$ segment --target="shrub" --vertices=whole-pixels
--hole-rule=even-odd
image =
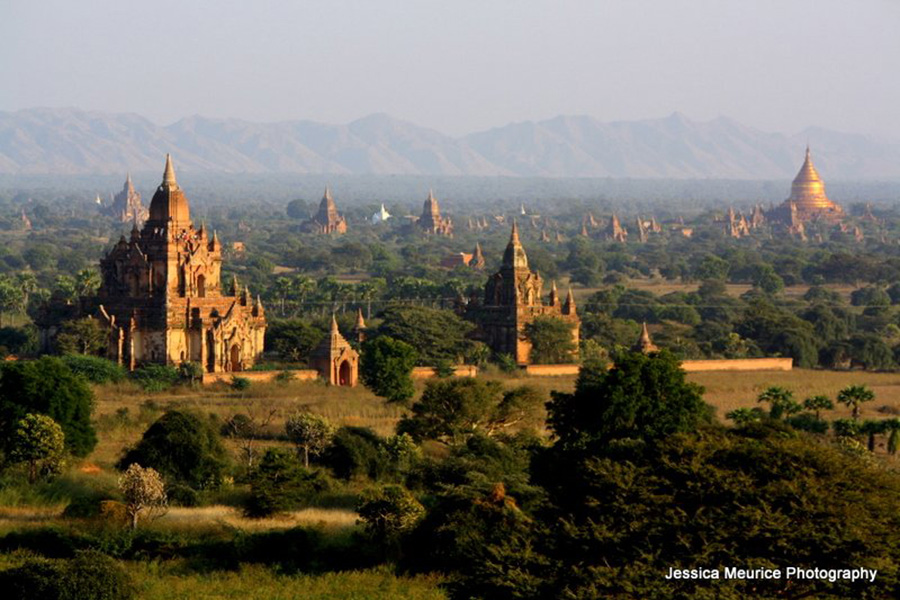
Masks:
[[[153,392],[157,392],[166,390],[174,386],[181,379],[177,369],[169,365],[148,364],[137,369],[131,372],[130,377],[146,391]]]
[[[181,483],[197,490],[206,489],[215,489],[220,486],[227,463],[226,452],[217,431],[209,421],[187,412],[173,410],[167,412],[148,428],[137,445],[127,451],[116,467],[123,470],[134,463],[153,468],[171,483]]]
[[[233,376],[230,385],[231,388],[236,391],[242,392],[250,388],[251,382],[248,378],[236,376]]]
[[[397,539],[403,534],[411,530],[425,513],[424,507],[403,486],[391,485],[375,491],[369,490],[363,497],[358,509],[361,521],[365,524],[366,532],[372,537],[382,543]]]
[[[134,587],[128,574],[122,566],[115,560],[97,551],[88,550],[79,552],[65,567],[64,580],[68,593],[63,597],[81,600],[128,600],[134,597]]]
[[[505,353],[502,353],[495,355],[494,359],[500,370],[505,373],[515,373],[518,369],[518,365],[515,359],[512,355]]]
[[[315,494],[325,491],[329,486],[327,480],[318,473],[312,472],[305,468],[295,453],[282,449],[268,449],[251,477],[251,494],[245,506],[245,512],[248,516],[256,518],[267,517],[277,513],[295,508]]]
[[[330,445],[322,455],[321,463],[330,468],[336,477],[346,480],[354,478],[365,477],[375,480],[380,480],[391,472],[391,462],[387,453],[382,451],[383,441],[377,434],[368,428],[356,427],[342,427],[335,434]]]
[[[129,600],[134,597],[134,587],[126,571],[117,561],[99,552],[89,550],[78,552],[73,559],[65,561],[53,561],[45,559],[31,559],[19,567],[0,572],[0,587],[4,592],[4,596],[21,600]]]
[[[786,419],[787,424],[796,429],[817,434],[826,434],[829,428],[829,422],[818,419],[814,413],[805,412],[799,414],[793,415]]]
[[[90,382],[96,384],[101,384],[109,382],[117,383],[123,380],[126,376],[126,371],[123,366],[112,361],[101,357],[77,354],[67,354],[62,357],[62,361],[70,368],[72,372],[83,377]]]

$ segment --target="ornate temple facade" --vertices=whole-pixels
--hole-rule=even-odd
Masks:
[[[105,209],[106,214],[123,223],[134,223],[139,227],[146,221],[149,215],[149,211],[143,206],[140,193],[135,190],[130,174],[128,174],[122,190],[114,196],[112,204]]]
[[[310,367],[318,371],[320,377],[332,385],[352,387],[356,386],[358,382],[358,371],[359,355],[341,334],[336,320],[333,315],[330,333],[312,352],[309,359]],[[365,331],[365,322],[359,323],[362,318],[362,313],[358,312],[357,330]]]
[[[261,302],[252,298],[247,287],[241,289],[235,278],[227,291],[222,289],[221,280],[222,246],[214,232],[211,238],[203,225],[198,230],[191,222],[187,198],[177,183],[171,158],[167,155],[163,181],[152,198],[148,218],[141,230],[134,224],[129,240],[123,236],[101,262],[101,285],[96,299],[101,322],[109,332],[108,357],[132,369],[142,364],[151,363],[175,365],[190,361],[200,363],[207,373],[247,370],[262,352],[266,320]]]
[[[343,215],[339,214],[330,189],[326,187],[323,197],[321,201],[316,215],[304,225],[304,230],[320,234],[344,234],[347,230],[347,224]]]
[[[819,220],[831,223],[839,222],[844,216],[843,209],[826,196],[824,183],[818,173],[813,164],[809,147],[807,146],[805,160],[799,172],[793,181],[790,197],[779,206],[765,215],[766,219],[785,226],[799,234],[803,232],[802,223]]]
[[[452,220],[441,216],[438,200],[434,196],[432,191],[429,191],[428,197],[424,202],[422,214],[416,223],[417,227],[424,232],[428,234],[441,235],[449,237],[453,237],[453,225]]]
[[[564,302],[561,302],[554,284],[551,290],[548,303],[544,303],[541,277],[529,268],[526,253],[520,241],[517,224],[513,222],[511,237],[505,252],[500,270],[489,278],[482,303],[470,303],[467,314],[478,323],[480,337],[494,352],[509,354],[521,365],[530,364],[531,345],[525,334],[525,327],[539,316],[558,317],[571,326],[573,341],[578,347],[580,320],[576,313],[575,301],[570,289]]]

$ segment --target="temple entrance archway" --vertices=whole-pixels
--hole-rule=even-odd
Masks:
[[[198,297],[204,298],[206,294],[205,293],[205,276],[201,274],[197,278],[197,291]]]
[[[230,354],[230,359],[231,371],[238,372],[242,370],[240,355],[241,355],[241,350],[239,345],[236,344],[231,347]]]
[[[338,386],[350,386],[352,383],[351,371],[351,367],[349,361],[345,360],[340,363],[338,371]]]

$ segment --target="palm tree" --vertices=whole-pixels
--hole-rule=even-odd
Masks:
[[[76,288],[78,296],[90,296],[95,294],[99,285],[99,277],[96,271],[92,269],[81,269],[76,276]]]
[[[758,396],[757,401],[761,403],[768,403],[770,406],[769,416],[773,419],[780,419],[786,414],[792,414],[798,412],[801,408],[799,404],[793,400],[793,393],[788,389],[776,386],[773,386],[768,388]]]
[[[30,272],[22,272],[16,275],[16,280],[23,296],[23,304],[27,309],[30,295],[38,289],[38,285],[37,280],[34,274]]]
[[[820,420],[820,410],[833,410],[834,406],[833,402],[826,396],[822,395],[817,395],[808,398],[803,401],[803,408],[814,411],[816,420]]]
[[[874,392],[864,385],[852,385],[842,389],[838,394],[837,401],[851,408],[853,419],[859,419],[861,404],[867,402],[874,400],[875,396]]]

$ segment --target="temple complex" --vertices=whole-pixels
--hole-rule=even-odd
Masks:
[[[312,352],[309,359],[309,366],[318,371],[320,377],[332,385],[352,387],[356,386],[358,381],[358,369],[359,355],[340,333],[336,319],[333,314],[330,332]],[[364,321],[361,329],[365,329]],[[360,311],[358,318],[362,316]]]
[[[177,183],[171,158],[167,154],[164,178],[151,200],[148,218],[141,230],[134,223],[128,240],[123,236],[100,263],[101,283],[95,305],[109,336],[107,356],[130,369],[149,363],[176,365],[185,362],[199,362],[207,373],[247,370],[262,352],[266,321],[261,301],[252,298],[248,289],[240,287],[235,278],[227,291],[221,288],[222,245],[215,233],[210,237],[204,225],[196,229],[190,218],[188,200]]]
[[[123,188],[113,199],[112,204],[105,209],[106,214],[123,223],[135,223],[139,228],[148,217],[149,211],[143,206],[140,193],[135,190],[130,174],[128,174]]]
[[[449,237],[453,237],[453,227],[452,220],[441,216],[439,205],[431,190],[430,189],[428,197],[424,202],[422,214],[416,223],[419,229],[428,234],[441,235]]]
[[[304,230],[315,233],[322,234],[344,234],[347,230],[347,224],[345,218],[339,214],[332,196],[330,189],[326,187],[323,197],[320,203],[319,208],[315,216],[304,224]]]
[[[799,235],[803,229],[797,225],[814,220],[821,220],[832,223],[840,221],[844,217],[843,209],[838,205],[827,198],[824,184],[812,162],[810,150],[807,145],[805,160],[800,170],[792,183],[791,195],[783,204],[766,214],[768,219],[796,230]]]
[[[543,282],[540,276],[529,268],[526,253],[520,241],[517,225],[514,221],[509,243],[505,251],[502,265],[499,271],[490,277],[485,287],[483,303],[468,306],[468,314],[479,326],[479,336],[495,353],[512,355],[518,364],[530,364],[531,345],[525,334],[525,326],[539,317],[557,317],[570,325],[574,342],[578,345],[580,321],[576,313],[575,301],[570,290],[564,303],[561,303],[554,284],[550,294],[549,302],[545,304],[542,295]]]

